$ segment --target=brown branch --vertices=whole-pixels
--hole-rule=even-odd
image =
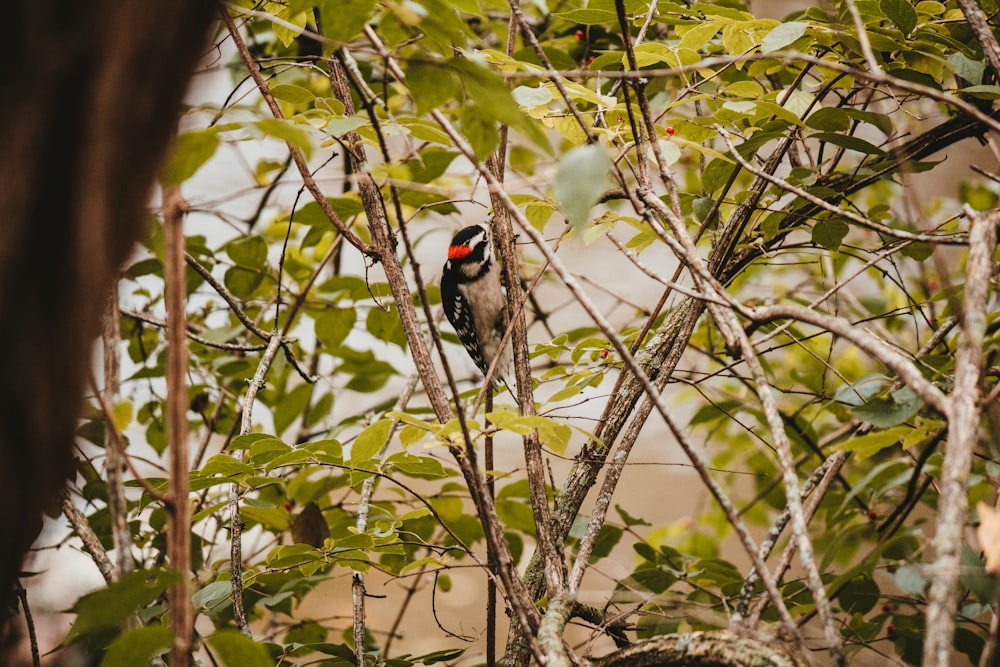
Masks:
[[[189,594],[191,534],[188,469],[188,432],[186,412],[189,404],[186,384],[187,362],[185,301],[187,296],[184,262],[184,237],[183,224],[185,203],[178,188],[171,188],[164,193],[164,228],[166,257],[165,282],[167,321],[167,436],[169,451],[169,471],[167,549],[169,566],[181,576],[169,590],[170,620],[174,636],[171,652],[171,664],[175,667],[189,667],[192,658],[194,619]]]
[[[114,566],[98,537],[91,527],[86,517],[75,505],[68,491],[64,489],[61,494],[61,506],[63,515],[67,518],[77,535],[83,543],[84,548],[90,556],[107,584],[111,584],[114,580]]]
[[[980,381],[983,359],[982,347],[986,329],[986,310],[993,267],[993,257],[997,242],[996,227],[1000,220],[1000,211],[978,213],[969,209],[967,215],[971,221],[963,303],[960,318],[961,337],[955,356],[954,387],[947,404],[948,432],[941,474],[941,488],[933,546],[936,556],[932,569],[924,646],[924,665],[931,667],[945,667],[949,664],[955,623],[953,614],[957,605],[960,550],[968,509],[968,487],[972,453],[977,443],[977,433],[982,408],[979,404],[981,393]]]

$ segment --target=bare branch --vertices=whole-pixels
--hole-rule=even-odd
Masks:
[[[955,356],[954,388],[947,405],[948,432],[941,475],[941,490],[933,545],[936,556],[933,567],[927,612],[927,632],[924,643],[924,665],[928,667],[946,667],[950,662],[955,609],[957,604],[961,541],[968,510],[968,486],[972,452],[975,448],[982,407],[979,402],[981,391],[980,381],[983,359],[983,342],[986,329],[986,308],[993,268],[993,255],[997,244],[996,229],[1000,219],[1000,211],[982,213],[966,210],[971,222],[964,295],[960,320],[961,337]]]
[[[188,432],[186,412],[189,404],[186,384],[187,362],[185,301],[187,292],[184,265],[184,235],[183,224],[185,203],[178,188],[171,188],[164,193],[165,277],[165,295],[168,325],[167,332],[167,436],[169,451],[169,471],[167,549],[169,566],[181,576],[169,590],[170,618],[174,639],[171,650],[171,665],[186,667],[191,664],[193,642],[194,618],[189,595],[191,536],[188,469]]]

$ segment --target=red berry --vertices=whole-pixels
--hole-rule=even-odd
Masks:
[[[285,502],[284,504],[284,508],[286,511],[290,511],[292,508],[292,503],[290,502]]]
[[[602,359],[606,359],[609,355],[610,354],[610,350],[606,349],[602,349],[600,353],[600,355]]]
[[[588,59],[588,64],[592,64],[594,62],[595,58],[595,56],[590,56]]]
[[[878,514],[874,511],[870,509],[867,513],[867,517],[870,521],[874,521],[878,518]]]
[[[584,32],[581,30],[577,30],[575,33],[576,38],[582,40],[584,37]]]
[[[884,613],[890,613],[892,609],[890,605],[889,604],[886,604],[882,605],[881,610]]]
[[[886,630],[887,634],[891,636],[895,633],[895,626],[892,624],[890,624],[886,626]]]
[[[666,132],[669,136],[673,136],[674,135],[676,131],[674,127],[670,126],[669,126],[667,127],[666,128]]]

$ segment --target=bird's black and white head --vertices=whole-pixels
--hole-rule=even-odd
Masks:
[[[462,282],[472,281],[484,275],[489,271],[493,258],[492,245],[488,228],[481,225],[472,225],[462,229],[454,236],[448,248],[448,259],[444,266],[444,274],[452,276]]]

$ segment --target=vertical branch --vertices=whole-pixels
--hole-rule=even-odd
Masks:
[[[489,549],[487,555],[487,564],[489,571],[486,579],[487,585],[486,616],[486,650],[485,661],[486,667],[494,667],[496,663],[496,614],[497,590],[495,581],[496,571],[496,554],[493,549]],[[486,473],[486,483],[488,496],[491,502],[495,502],[494,449],[493,437],[490,433],[486,438],[484,444],[484,465]],[[485,400],[485,409],[488,414],[493,408],[493,392],[488,389]]]
[[[954,625],[954,612],[957,604],[961,541],[968,510],[968,481],[971,463],[971,452],[975,446],[980,419],[982,347],[986,326],[985,312],[993,266],[993,255],[996,244],[996,226],[1000,220],[999,212],[979,213],[967,211],[971,222],[964,294],[960,321],[961,337],[955,357],[954,390],[949,398],[948,431],[941,477],[941,489],[935,535],[933,543],[936,556],[929,596],[924,647],[924,665],[930,667],[946,667],[949,663]]]
[[[105,433],[106,466],[108,483],[108,504],[115,555],[115,578],[133,570],[133,561],[131,551],[131,536],[128,526],[123,470],[125,465],[122,452],[114,441],[114,428],[109,426]],[[102,319],[103,385],[101,391],[106,405],[113,406],[120,393],[120,338],[118,278],[112,282]]]
[[[242,521],[240,511],[240,489],[238,484],[233,484],[229,506],[231,537],[231,577],[234,614],[234,620],[240,632],[247,636],[252,636],[244,607],[243,592],[242,533]],[[256,395],[264,385],[267,373],[284,339],[276,331],[270,339],[253,377],[250,381],[243,405],[240,435],[248,434],[252,427],[252,414]],[[237,459],[242,461],[244,450],[238,450],[236,454]]]
[[[422,336],[408,284],[395,251],[395,240],[378,202],[369,197],[361,187],[362,201],[369,218],[369,225],[375,254],[379,257],[392,291],[416,367],[436,416],[441,423],[447,422],[453,414],[431,359],[429,349]],[[459,410],[459,420],[464,438],[464,448],[456,444],[449,445],[449,450],[459,464],[490,548],[496,550],[498,566],[497,572],[517,623],[529,634],[537,627],[540,617],[529,593],[514,563],[494,506],[489,497],[483,476],[478,467],[476,453],[463,413]],[[405,81],[405,75],[371,26],[365,26],[365,34],[385,62],[391,74],[400,81]],[[459,394],[446,363],[445,372],[453,394]],[[432,332],[433,342],[439,354],[444,357],[439,337]],[[350,148],[351,141],[361,141],[355,133],[347,133],[345,137]],[[537,657],[542,660],[536,645],[532,645]],[[372,195],[379,197],[378,189],[374,186]],[[416,270],[414,274],[420,287],[419,274]],[[366,172],[367,181],[371,182],[371,175]],[[403,232],[403,241],[407,242],[408,236]],[[349,98],[340,101],[347,105]]]
[[[180,576],[176,584],[169,590],[170,619],[175,638],[171,653],[171,666],[176,667],[190,666],[193,629],[193,613],[189,598],[188,579],[190,571],[190,519],[188,468],[188,434],[186,414],[188,404],[186,383],[187,361],[185,302],[186,293],[183,218],[184,202],[178,188],[172,188],[164,193],[164,213],[166,269],[167,351],[167,433],[170,456],[169,465],[170,478],[167,503],[168,519],[168,563]]]

